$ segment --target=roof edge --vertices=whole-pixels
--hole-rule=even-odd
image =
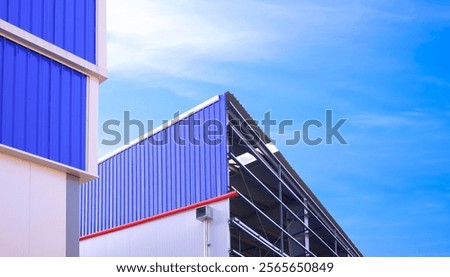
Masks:
[[[141,136],[135,139],[128,144],[120,147],[108,153],[97,160],[98,165],[99,164],[113,157],[130,148],[144,140],[164,130],[182,120],[217,102],[220,100],[220,94],[213,97],[194,107],[181,114],[177,117],[172,119]]]

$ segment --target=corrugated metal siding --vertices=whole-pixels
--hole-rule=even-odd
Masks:
[[[228,192],[228,175],[225,96],[221,96],[219,101],[208,106],[185,119],[165,129],[140,143],[131,147],[99,164],[99,178],[81,186],[80,206],[81,210],[80,236],[83,236],[128,223],[174,209],[178,208],[224,194]],[[202,127],[206,120],[218,120],[221,124],[221,135],[216,137],[222,141],[217,145],[208,145],[202,141],[199,145],[194,145],[188,142],[190,136],[194,135],[197,139],[203,137],[204,131]],[[156,140],[160,141],[164,136],[172,138],[179,129],[179,137],[187,141],[186,145],[177,144],[171,138],[166,145],[157,145],[149,141]],[[194,120],[198,120],[195,128],[188,129],[187,124],[193,125]]]
[[[61,163],[84,170],[86,153],[86,112],[87,80],[86,76],[4,38],[0,36],[0,143],[12,147]]]
[[[0,0],[0,18],[29,32],[68,51],[93,63],[96,63],[96,0]]]

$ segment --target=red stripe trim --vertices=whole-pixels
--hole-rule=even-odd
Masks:
[[[166,217],[179,213],[197,208],[206,205],[210,204],[235,197],[239,196],[238,195],[237,191],[233,191],[226,194],[186,206],[172,210],[159,214],[146,218],[125,224],[108,229],[98,232],[84,236],[80,237],[80,241],[107,234],[135,226]]]

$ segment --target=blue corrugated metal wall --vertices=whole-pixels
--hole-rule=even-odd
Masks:
[[[0,36],[0,143],[9,146],[58,162],[84,170],[86,153],[86,112],[87,80],[86,76],[4,38]]]
[[[169,127],[138,144],[131,147],[99,164],[99,178],[81,186],[80,201],[81,214],[80,235],[83,236],[121,225],[218,196],[228,192],[228,175],[225,95],[221,95],[219,101],[199,111],[185,119]],[[201,144],[195,145],[188,143],[189,137],[203,138],[205,130],[201,127],[209,120],[217,120],[220,124],[220,135],[213,137],[221,140],[219,145],[209,145],[202,140]],[[170,138],[179,137],[187,141],[185,146],[176,143],[171,138],[166,145],[156,145],[148,142],[152,140],[160,141],[163,137]],[[193,126],[195,121],[196,128],[190,129],[186,124]]]
[[[0,18],[29,32],[68,51],[93,63],[96,63],[96,0],[0,0]]]

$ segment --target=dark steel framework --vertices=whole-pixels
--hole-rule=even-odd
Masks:
[[[228,155],[230,178],[230,189],[237,191],[240,196],[230,200],[230,224],[231,243],[230,256],[291,256],[304,257],[327,256],[363,256],[311,191],[279,152],[273,150],[270,146],[270,140],[257,125],[232,94],[227,93],[227,103],[229,151]]]

